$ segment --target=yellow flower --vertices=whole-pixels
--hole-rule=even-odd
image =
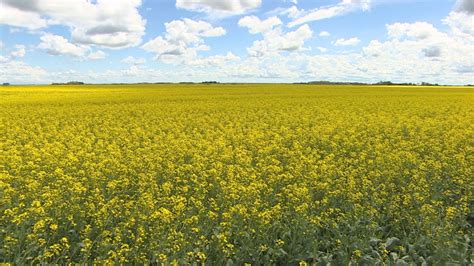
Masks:
[[[266,252],[268,250],[268,246],[264,245],[260,245],[259,250],[262,252]]]
[[[362,255],[362,251],[360,250],[356,250],[354,251],[353,252],[353,256],[357,257],[355,258],[360,258]]]
[[[198,260],[202,261],[206,260],[207,256],[202,252],[197,252],[195,255]]]
[[[431,254],[431,250],[415,245],[412,253],[438,256],[444,262],[465,255],[458,244],[470,230],[464,225],[471,222],[472,176],[472,111],[473,89],[466,87],[436,87],[308,86],[283,84],[261,85],[148,85],[28,86],[0,86],[1,159],[0,170],[0,251],[1,261],[29,264],[159,264],[166,265],[239,263],[251,259],[263,265],[278,263],[286,246],[293,246],[290,259],[324,255],[328,260],[348,257],[357,262],[365,254],[356,242],[377,246],[383,262],[389,262],[391,252],[406,253],[401,243],[415,243],[422,238],[427,247],[443,245],[443,254]],[[361,238],[356,241],[342,241],[348,226]],[[371,239],[387,227],[392,234],[383,239]],[[413,239],[397,239],[404,236],[417,236]],[[301,260],[300,265],[310,264]]]
[[[166,262],[167,260],[167,255],[162,253],[158,255],[158,257],[161,262]]]
[[[279,239],[278,238],[275,242],[276,245],[279,246],[283,246],[285,242],[283,240]]]

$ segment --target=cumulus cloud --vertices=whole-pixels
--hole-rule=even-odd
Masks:
[[[147,63],[145,58],[136,58],[132,56],[129,56],[121,60],[122,63],[134,65],[139,65]]]
[[[89,55],[87,57],[88,59],[93,60],[100,60],[106,58],[107,54],[104,52],[99,50],[99,51],[89,53]]]
[[[386,26],[389,39],[384,42],[376,40],[371,41],[368,46],[363,48],[364,61],[369,61],[366,65],[369,70],[374,71],[378,68],[385,69],[385,73],[402,73],[413,79],[421,80],[423,78],[428,79],[443,78],[452,82],[467,82],[466,70],[473,69],[473,58],[465,55],[473,52],[474,46],[472,40],[467,39],[457,35],[453,32],[442,32],[429,23],[423,22],[416,22],[414,23],[398,23],[390,24]],[[414,75],[420,75],[415,78]]]
[[[471,0],[459,0],[456,2],[456,6],[455,11],[458,12],[463,12],[469,14],[474,14],[474,2]]]
[[[253,34],[263,33],[271,31],[274,27],[282,24],[282,22],[278,17],[274,16],[262,21],[258,17],[254,16],[248,16],[241,18],[237,24],[241,27],[246,27],[248,28],[250,33]]]
[[[26,53],[25,46],[23,45],[15,45],[14,48],[15,48],[10,54],[11,57],[15,58],[19,58],[24,57]]]
[[[282,23],[278,18],[272,17],[262,21],[258,18],[253,16],[240,18],[239,26],[248,28],[250,33],[255,34],[259,33],[263,35],[263,39],[255,41],[252,46],[247,49],[250,56],[259,57],[273,53],[277,53],[281,51],[294,51],[303,50],[304,48],[305,41],[309,39],[313,36],[313,32],[308,25],[303,25],[294,31],[284,32],[281,26],[278,26]]]
[[[0,61],[0,83],[6,82],[13,83],[38,83],[43,82],[48,73],[46,70],[40,67],[34,67],[27,64],[23,62],[14,60],[6,60],[2,62]]]
[[[356,37],[353,37],[348,39],[340,38],[342,39],[337,39],[334,44],[336,46],[355,46],[359,44],[361,40]]]
[[[424,22],[416,22],[412,23],[395,23],[386,25],[387,40],[374,40],[360,49],[341,54],[330,53],[325,47],[315,47],[322,53],[316,54],[303,52],[286,54],[280,53],[264,53],[259,57],[250,56],[233,65],[222,68],[222,76],[232,77],[238,80],[277,81],[306,80],[330,80],[376,82],[383,80],[391,80],[395,82],[419,82],[423,81],[435,83],[460,84],[472,84],[472,73],[474,73],[473,58],[465,55],[471,54],[474,47],[472,40],[456,34],[453,30],[442,31],[431,24]],[[354,38],[340,40],[340,44],[356,43],[358,39]],[[271,32],[282,26],[276,26]]]
[[[329,50],[327,48],[323,47],[317,47],[317,48],[321,53],[325,53]]]
[[[2,3],[0,10],[0,24],[2,24],[19,27],[23,27],[28,29],[33,30],[44,28],[48,25],[48,21],[42,18],[41,15],[35,12],[31,11],[18,9],[11,6],[6,3]]]
[[[147,51],[155,53],[155,59],[168,63],[185,63],[197,57],[197,53],[200,51],[206,51],[211,48],[204,43],[204,38],[221,36],[226,34],[225,28],[219,27],[213,27],[210,23],[203,21],[197,21],[189,19],[185,19],[181,20],[176,20],[166,23],[165,24],[166,32],[164,36],[159,36],[143,45],[142,48]]]
[[[454,10],[450,12],[448,16],[443,21],[444,24],[447,24],[456,35],[461,37],[471,39],[469,40],[474,41],[474,5],[473,1],[469,0],[457,0]]]
[[[68,26],[71,30],[71,34],[73,41],[83,44],[104,46],[111,48],[120,48],[134,46],[139,44],[145,32],[145,21],[138,12],[138,8],[141,4],[141,0],[99,0],[95,1],[77,0],[61,1],[39,0],[24,0],[20,1],[12,0],[3,0],[0,16],[0,23],[12,26],[27,28],[31,30],[35,30],[58,24]]]
[[[305,10],[304,9],[300,9],[296,6],[295,5],[288,8],[278,8],[273,11],[273,13],[276,13],[280,15],[285,15],[290,18],[295,19],[305,14]]]
[[[341,0],[338,4],[325,6],[318,8],[306,11],[300,11],[293,9],[292,12],[289,12],[291,18],[295,19],[289,23],[289,27],[292,27],[306,23],[319,20],[328,19],[334,17],[344,15],[356,11],[360,10],[365,11],[369,10],[371,5],[371,0]]]
[[[412,39],[421,40],[433,37],[443,34],[437,30],[432,24],[425,22],[416,22],[414,23],[396,23],[387,25],[387,31],[389,38],[396,39],[410,38]]]
[[[431,46],[433,47],[428,47],[423,49],[422,51],[426,57],[440,57],[441,55],[441,47],[435,46]]]
[[[224,66],[228,63],[240,60],[240,57],[237,56],[230,52],[229,52],[225,55],[217,55],[199,58],[196,58],[188,62],[187,64],[191,66],[205,67],[209,67]]]
[[[40,37],[41,42],[37,47],[47,52],[48,54],[56,56],[70,56],[78,59],[85,60],[87,59],[94,60],[104,59],[106,57],[106,53],[102,51],[98,51],[92,52],[90,47],[84,45],[71,43],[71,42],[62,36],[46,33]]]
[[[40,37],[41,42],[37,47],[44,50],[49,54],[54,55],[66,55],[74,57],[83,57],[89,51],[88,47],[71,43],[65,38],[62,36],[50,34],[49,33]]]
[[[212,16],[221,17],[236,15],[245,13],[250,10],[255,9],[261,6],[262,0],[228,0],[224,1],[220,0],[176,0],[176,7],[179,8],[197,12],[203,12],[208,14]]]
[[[320,37],[326,37],[330,36],[330,33],[326,31],[321,31],[319,34]]]

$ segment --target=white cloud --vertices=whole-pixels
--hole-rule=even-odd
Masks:
[[[274,16],[262,21],[258,17],[254,16],[248,16],[241,18],[237,24],[241,27],[246,27],[248,28],[250,33],[253,34],[264,33],[272,30],[274,27],[282,24],[282,22],[278,17]]]
[[[295,19],[288,24],[291,28],[292,27],[313,21],[326,19],[347,14],[348,13],[360,10],[366,11],[370,9],[371,4],[371,0],[343,0],[337,4],[314,9],[304,12],[299,12],[300,14],[296,17],[291,15],[290,17]],[[295,9],[291,14],[296,14]]]
[[[254,57],[249,57],[241,61],[237,64],[224,68],[221,68],[221,71],[216,75],[227,78],[250,81],[261,81],[265,82],[282,80],[282,78],[288,80],[290,78],[297,78],[299,74],[296,69],[293,69],[291,60],[289,57],[277,54],[270,56],[266,56],[258,58]]]
[[[406,75],[408,79],[415,81],[420,81],[424,79],[430,81],[457,83],[472,83],[472,76],[469,82],[469,73],[474,73],[474,58],[465,55],[472,53],[474,46],[473,41],[456,35],[454,32],[441,32],[432,25],[425,22],[416,22],[411,24],[403,23],[395,23],[387,26],[387,31],[390,37],[387,41],[383,42],[376,40],[371,41],[368,46],[363,48],[363,53],[364,57],[362,62],[366,61],[366,67],[368,71],[377,73],[383,70],[386,76]]]
[[[417,22],[415,23],[396,23],[387,25],[387,30],[389,38],[394,38],[399,39],[408,38],[420,40],[432,37],[441,34],[433,25],[426,22]]]
[[[248,16],[241,19],[238,24],[239,26],[248,28],[251,34],[256,34],[258,33],[263,35],[263,39],[255,41],[252,46],[247,49],[250,56],[260,57],[272,53],[277,53],[281,51],[294,51],[303,50],[305,41],[309,39],[313,36],[313,32],[308,25],[304,25],[293,31],[285,33],[280,25],[281,25],[281,21],[275,16],[263,21],[256,17],[252,16]]]
[[[54,55],[66,55],[74,57],[84,57],[89,50],[88,47],[71,43],[65,38],[61,36],[47,33],[40,37],[41,42],[37,47],[44,50],[49,54]]]
[[[138,12],[138,8],[141,4],[141,0],[101,0],[93,1],[77,0],[61,1],[39,0],[25,0],[21,1],[9,0],[3,0],[0,16],[0,23],[12,26],[22,27],[35,30],[47,27],[54,24],[64,25],[70,28],[73,41],[81,44],[105,46],[111,48],[120,48],[134,46],[139,44],[145,32],[145,21]]]
[[[11,57],[15,58],[19,58],[24,57],[26,53],[25,46],[23,45],[15,45],[15,50],[13,50],[10,54]]]
[[[34,67],[20,61],[10,61],[6,60],[0,64],[0,82],[2,83],[6,82],[11,83],[35,83],[44,82],[44,78],[47,76],[48,72],[42,68],[38,67]]]
[[[313,33],[308,25],[304,25],[297,29],[297,30],[286,33],[283,33],[282,29],[278,28],[269,32],[264,35],[264,39],[255,41],[252,46],[247,49],[250,56],[257,56],[255,57],[263,56],[267,54],[283,51],[298,51],[304,49],[304,44],[306,40],[311,38]]]
[[[147,63],[145,58],[136,58],[132,56],[129,56],[121,60],[122,63],[135,65],[139,65]]]
[[[40,14],[30,11],[26,11],[12,7],[2,1],[2,4],[0,10],[0,24],[4,24],[12,26],[21,27],[27,28],[31,30],[34,30],[47,27],[48,23],[47,20],[43,19]]]
[[[319,34],[320,37],[326,37],[330,36],[330,33],[326,31],[321,31]]]
[[[448,17],[443,20],[443,22],[449,26],[456,35],[458,35],[473,39],[474,37],[474,12],[458,11],[454,11],[450,12]]]
[[[264,53],[259,57],[249,57],[230,67],[222,68],[225,76],[233,77],[243,80],[270,80],[274,81],[283,80],[287,82],[293,80],[322,80],[376,82],[382,80],[391,80],[395,82],[426,82],[450,84],[470,84],[474,83],[472,76],[474,72],[474,59],[468,55],[474,50],[474,41],[465,35],[458,35],[455,28],[451,28],[451,31],[443,32],[427,22],[417,22],[413,23],[394,23],[386,26],[388,40],[373,40],[359,51],[355,50],[341,54],[329,53],[326,47],[315,47],[322,53],[318,55],[312,55],[308,53]],[[355,38],[341,39],[338,44],[359,44],[360,40]]]
[[[337,39],[334,44],[336,46],[355,46],[360,43],[360,39],[357,38],[357,37],[353,37],[348,39],[340,38],[342,39]]]
[[[261,6],[262,0],[228,0],[224,1],[220,0],[176,0],[176,7],[178,8],[185,9],[190,11],[203,12],[216,17],[222,17],[243,14],[250,10],[255,9]]]
[[[206,57],[200,58],[196,58],[187,63],[188,65],[202,67],[208,67],[223,66],[230,62],[237,61],[241,60],[239,59],[241,58],[237,56],[230,52],[229,52],[225,55],[217,55]]]
[[[327,48],[323,47],[317,47],[317,48],[321,53],[325,53],[329,50]]]
[[[273,12],[278,14],[281,15],[285,15],[293,19],[297,18],[305,14],[305,10],[303,9],[298,9],[298,7],[296,6],[292,6],[292,7],[284,9],[280,8],[278,8],[274,11]]]
[[[100,51],[92,52],[87,56],[88,59],[93,60],[98,60],[106,58],[107,54],[105,52],[98,50]]]
[[[75,44],[70,42],[62,36],[46,33],[40,37],[41,42],[38,46],[39,49],[45,50],[48,54],[56,56],[70,56],[82,60],[90,59],[91,60],[97,60],[106,58],[106,53],[102,51],[91,52],[91,48],[85,45]]]
[[[159,36],[143,45],[142,48],[147,51],[155,53],[155,59],[160,60],[166,63],[174,63],[176,64],[185,63],[197,57],[197,53],[200,51],[206,51],[211,48],[205,44],[203,38],[221,36],[226,34],[225,28],[219,27],[213,27],[210,23],[202,21],[196,21],[189,19],[184,19],[182,20],[175,20],[165,24],[166,32],[164,36]]]
[[[447,18],[443,21],[447,24],[452,28],[457,31],[465,33],[470,35],[474,35],[474,27],[472,26],[474,23],[474,16],[471,14],[467,14],[463,12],[451,12]]]

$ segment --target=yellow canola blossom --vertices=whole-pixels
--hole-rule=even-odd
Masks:
[[[219,265],[378,265],[411,264],[416,265],[473,264],[472,243],[474,175],[474,90],[469,87],[394,87],[283,85],[171,85],[8,86],[0,89],[0,264],[100,264]]]

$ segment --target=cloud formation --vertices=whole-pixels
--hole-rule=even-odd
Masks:
[[[122,63],[134,65],[139,65],[147,63],[145,58],[136,58],[132,56],[128,56],[120,61],[122,62]]]
[[[38,46],[38,48],[45,50],[48,54],[53,55],[66,55],[74,57],[84,57],[89,50],[88,47],[71,43],[65,38],[61,36],[57,35],[49,34],[45,34],[40,37],[41,42]]]
[[[77,0],[60,1],[42,0],[3,0],[0,16],[0,23],[12,26],[26,28],[32,30],[36,30],[46,28],[51,25],[63,25],[70,28],[72,39],[76,43],[102,46],[110,48],[121,48],[135,46],[139,44],[145,32],[145,21],[138,12],[138,8],[141,4],[141,0],[99,0],[95,1]]]
[[[84,60],[88,59],[92,60],[96,60],[103,59],[107,56],[105,52],[99,50],[99,51],[92,52],[90,47],[84,45],[71,43],[71,42],[62,36],[46,33],[40,37],[41,42],[37,47],[42,50],[46,51],[48,54],[56,56],[69,56],[77,59]]]
[[[250,10],[255,9],[261,6],[262,0],[202,0],[176,0],[176,7],[179,8],[197,12],[203,12],[215,17],[222,17],[243,14]]]
[[[238,22],[239,27],[244,27],[248,28],[250,33],[252,34],[265,33],[271,31],[274,27],[282,24],[282,22],[278,17],[274,16],[262,21],[258,17],[254,16],[248,16],[241,18]]]
[[[299,51],[304,49],[305,42],[313,36],[313,32],[308,25],[304,25],[293,31],[285,32],[281,26],[281,21],[276,17],[271,17],[265,20],[261,20],[254,16],[247,16],[240,19],[238,23],[239,26],[248,28],[250,34],[263,34],[263,39],[255,41],[252,46],[247,49],[249,55],[255,57],[261,57],[273,53],[277,53],[283,51]]]
[[[442,21],[448,25],[455,34],[474,41],[474,2],[471,0],[457,0],[454,10],[450,12],[448,16]]]
[[[330,35],[330,33],[326,31],[321,31],[319,34],[320,37],[329,37]]]
[[[141,0],[72,0],[64,1],[42,0],[1,0],[3,5],[0,11],[0,22],[11,26],[12,37],[19,37],[17,26],[26,29],[31,33],[28,38],[38,38],[36,45],[11,39],[5,39],[0,57],[0,81],[29,83],[76,80],[91,82],[192,81],[213,80],[254,82],[286,82],[312,80],[333,80],[375,82],[382,80],[391,80],[395,82],[421,82],[460,84],[473,83],[474,61],[471,55],[474,48],[473,2],[468,0],[458,0],[443,20],[444,27],[438,27],[436,23],[421,21],[407,23],[402,21],[385,24],[385,35],[360,40],[361,36],[346,35],[347,30],[339,30],[329,24],[323,27],[331,30],[331,35],[316,24],[310,27],[307,23],[370,9],[371,1],[341,0],[336,4],[308,10],[299,9],[296,5],[286,9],[280,8],[270,12],[239,17],[236,22],[232,19],[221,21],[209,19],[252,12],[261,6],[261,1],[177,0],[176,5],[181,13],[200,18],[196,19],[185,18],[172,20],[164,24],[164,31],[155,35],[137,48],[119,52],[105,48],[125,48],[139,44],[145,32],[145,21],[138,12]],[[74,70],[74,61],[98,60],[106,58],[110,54],[110,62],[118,63],[108,70],[109,64],[102,64],[103,71]],[[44,53],[64,57],[54,62],[72,68],[61,71],[47,71],[47,66],[29,56],[39,51],[41,60]],[[211,49],[210,39],[242,31],[231,26],[237,26],[248,30],[248,36],[232,36],[216,39],[223,47],[230,46],[229,51],[217,53]],[[146,51],[159,62],[146,63],[142,50]],[[290,5],[295,0],[278,1]],[[205,14],[189,14],[182,9]],[[245,43],[248,46],[230,50]],[[57,31],[53,25],[60,26],[61,31]],[[70,35],[61,33],[65,29],[69,31]],[[216,23],[227,25],[225,29]]]
[[[347,14],[358,10],[367,11],[371,8],[371,0],[343,0],[337,4],[326,6],[306,11],[300,10],[293,6],[289,11],[290,17],[295,19],[289,23],[288,26],[292,27],[306,23],[330,18]]]
[[[474,2],[470,0],[458,0],[456,4],[455,12],[463,12],[469,14],[474,14]]]
[[[360,43],[360,39],[356,37],[353,37],[348,39],[340,38],[342,39],[337,39],[334,44],[336,46],[354,46],[359,44]]]
[[[11,57],[15,58],[19,58],[24,57],[26,53],[25,46],[23,45],[15,45],[15,50],[14,50],[10,53]]]
[[[165,24],[166,31],[164,36],[159,36],[154,39],[149,41],[142,46],[143,49],[147,51],[155,54],[155,59],[165,62],[172,63],[185,63],[196,58],[199,51],[206,51],[211,48],[204,43],[204,38],[221,36],[226,34],[225,28],[219,27],[213,27],[210,23],[203,21],[197,21],[189,19],[184,19],[182,20],[174,20]]]

